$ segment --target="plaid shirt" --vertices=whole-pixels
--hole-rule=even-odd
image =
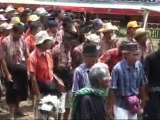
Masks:
[[[103,54],[108,50],[114,48],[116,48],[116,42],[118,41],[112,40],[108,40],[106,41],[104,37],[103,37],[100,42],[100,47],[101,45],[100,52],[101,56]]]
[[[18,64],[25,61],[26,58],[28,57],[29,53],[27,45],[22,36],[18,41],[13,41],[12,36],[12,35],[7,36],[9,37],[4,38],[1,44],[0,54],[2,55],[5,60],[6,58],[7,63],[10,64]]]
[[[57,45],[52,49],[52,53],[54,61],[54,63],[55,67],[59,67],[60,66],[66,68],[67,67],[71,67],[71,62],[72,60],[71,55],[71,51],[70,50],[65,48],[62,42]]]

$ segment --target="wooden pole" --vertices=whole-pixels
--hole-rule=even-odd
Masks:
[[[149,12],[148,10],[144,9],[144,17],[143,30],[144,28],[147,32],[148,27],[147,22],[148,22]],[[150,43],[151,43],[152,50],[155,51],[154,48],[152,40],[150,33],[148,35]]]

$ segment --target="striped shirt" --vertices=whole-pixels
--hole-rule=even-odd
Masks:
[[[75,69],[73,77],[73,81],[72,92],[75,92],[85,87],[90,84],[88,76],[89,70],[90,69],[86,67],[88,66],[84,63],[83,63]]]
[[[111,89],[115,89],[116,95],[117,96],[128,96],[135,95],[139,94],[139,89],[143,84],[147,84],[148,81],[147,81],[143,68],[142,64],[141,64],[138,60],[135,64],[134,68],[130,68],[127,63],[126,60],[122,59],[124,60],[122,60],[118,63],[117,63],[113,69],[111,76],[112,75]]]

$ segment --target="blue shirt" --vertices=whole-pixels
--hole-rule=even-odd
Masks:
[[[72,92],[75,92],[85,87],[90,85],[88,74],[89,72],[89,68],[86,67],[88,66],[84,63],[81,64],[81,65],[77,67],[74,71],[73,80]]]
[[[118,63],[117,63],[113,69],[112,74],[111,72],[112,80],[111,85],[111,89],[114,89],[116,94],[116,96],[128,96],[135,95],[139,94],[139,89],[143,84],[147,84],[148,81],[147,81],[142,64],[138,61],[136,62],[134,68],[130,68],[127,63],[125,59],[122,60]]]

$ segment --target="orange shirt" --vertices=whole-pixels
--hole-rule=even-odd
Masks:
[[[42,82],[45,83],[50,83],[53,79],[53,62],[52,57],[50,51],[43,52],[43,53],[41,52],[37,49],[33,51],[30,55],[28,59],[28,65],[27,63],[29,71],[29,72],[34,73],[36,74],[36,78],[37,80]]]
[[[34,37],[31,33],[28,37],[27,36],[25,40],[27,44],[30,52],[32,52],[35,48],[35,43],[36,39],[35,41],[35,35]]]

